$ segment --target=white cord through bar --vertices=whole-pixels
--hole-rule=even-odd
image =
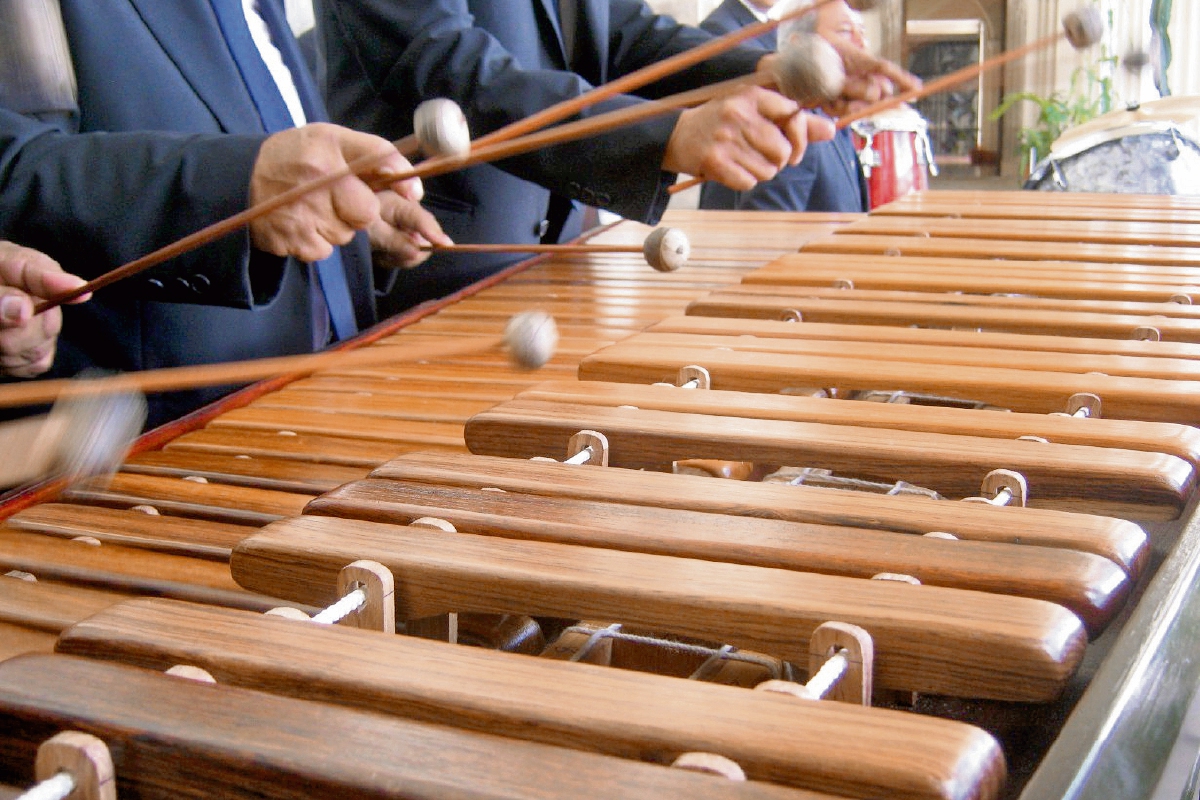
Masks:
[[[65,800],[76,788],[74,777],[66,772],[61,772],[50,778],[41,782],[24,793],[18,796],[17,800]]]
[[[845,654],[845,649],[839,649],[835,654],[825,661],[817,673],[811,677],[805,686],[814,699],[821,699],[831,690],[847,671],[849,664]]]
[[[351,592],[333,604],[312,617],[312,622],[329,625],[337,623],[348,615],[356,611],[366,604],[367,597],[366,592],[360,588]]]

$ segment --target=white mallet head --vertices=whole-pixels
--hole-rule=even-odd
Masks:
[[[1077,51],[1091,46],[1099,42],[1104,32],[1104,26],[1100,12],[1096,7],[1088,6],[1071,12],[1064,16],[1062,23],[1066,37],[1070,43]]]
[[[658,271],[663,272],[674,271],[687,262],[690,252],[690,243],[687,236],[682,230],[668,227],[660,227],[652,231],[645,239],[643,245],[643,254],[648,264]]]
[[[844,65],[841,57],[831,44],[818,35],[800,30],[791,30],[780,39],[776,64],[776,78],[780,91],[786,96],[806,107],[820,105],[838,98],[842,93],[846,78]]]
[[[554,356],[558,341],[557,326],[553,317],[544,312],[535,310],[516,314],[508,322],[504,335],[504,343],[508,347],[510,359],[515,365],[523,369],[536,369],[544,365]]]
[[[422,102],[415,111],[413,120],[414,132],[423,153],[428,157],[441,157],[464,158],[470,153],[470,136],[469,127],[465,117],[458,105],[451,100],[438,98]]]

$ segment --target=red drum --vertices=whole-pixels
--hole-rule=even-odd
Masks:
[[[917,111],[905,105],[851,124],[859,151],[859,158],[868,181],[871,209],[910,193],[929,188],[929,174],[937,174],[927,133],[927,122]]]

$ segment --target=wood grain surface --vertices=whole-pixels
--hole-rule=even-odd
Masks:
[[[653,765],[416,722],[228,686],[206,684],[125,666],[59,655],[19,657],[0,664],[0,727],[12,732],[0,754],[0,781],[30,783],[34,752],[40,743],[64,728],[90,733],[105,741],[113,755],[119,796],[149,798],[204,797],[249,798],[527,798],[577,797],[600,786],[621,797],[805,798],[814,795],[757,782],[739,783]]]
[[[372,476],[437,485],[500,489],[507,492],[621,502],[632,505],[681,509],[839,526],[862,527],[918,534],[943,530],[965,540],[1031,544],[1096,553],[1118,564],[1135,577],[1140,573],[1148,551],[1148,536],[1138,525],[1122,519],[1044,509],[1005,507],[957,502],[932,502],[910,498],[824,488],[730,481],[721,483],[716,492],[711,478],[639,471],[608,467],[586,467],[475,455],[424,452],[405,455],[374,470]]]
[[[867,357],[846,358],[821,355],[795,355],[696,347],[642,347],[634,340],[606,348],[580,362],[580,379],[639,383],[670,382],[684,365],[699,365],[711,372],[712,388],[740,391],[779,392],[794,387],[824,387],[846,392],[867,390],[927,392],[965,400],[980,401],[1016,411],[1042,413],[1065,411],[1071,395],[1087,392],[1101,397],[1107,417],[1188,424],[1200,422],[1200,381],[1139,378],[971,364],[920,363]]]
[[[840,402],[827,398],[714,390],[692,391],[663,386],[595,381],[561,381],[542,383],[520,394],[519,399],[612,407],[631,405],[642,409],[803,422],[815,422],[1015,440],[1023,436],[1039,436],[1051,442],[1165,453],[1187,460],[1194,468],[1200,465],[1200,432],[1193,426],[1103,418],[1087,418],[941,406],[917,398],[914,403]]]
[[[942,296],[942,302],[914,302],[856,299],[853,290],[840,290],[828,297],[804,296],[801,291],[782,298],[764,286],[760,294],[718,292],[689,304],[688,315],[780,319],[787,312],[798,311],[806,321],[845,324],[931,327],[1090,338],[1132,339],[1137,328],[1153,326],[1166,341],[1200,343],[1200,327],[1195,320],[1158,316],[1110,314],[1085,311],[978,307],[955,302],[955,295]]]
[[[1188,360],[1200,359],[1200,345],[1192,343],[1125,339],[1108,339],[971,330],[826,323],[806,321],[802,326],[779,320],[696,316],[668,317],[648,328],[647,332],[680,333],[706,335],[863,342],[905,343],[962,347],[974,347],[1064,354],[1064,363],[1076,354],[1101,354]]]
[[[524,541],[322,517],[307,516],[272,524],[237,545],[230,564],[235,579],[249,590],[318,605],[333,601],[337,573],[345,564],[364,558],[381,562],[396,574],[397,619],[417,619],[457,610],[614,620],[728,643],[793,660],[807,660],[807,635],[821,622],[837,620],[868,629],[876,643],[877,685],[914,691],[1011,700],[1048,700],[1058,695],[1081,659],[1086,637],[1080,619],[1062,607],[1042,601],[938,587],[911,585],[531,541]]]
[[[1138,519],[1171,519],[1182,511],[1195,480],[1190,464],[1171,455],[1071,445],[836,425],[713,416],[665,411],[539,402],[517,398],[469,420],[465,436],[473,453],[513,457],[565,457],[570,437],[580,430],[596,430],[609,438],[609,465],[669,472],[674,460],[696,458],[730,458],[768,465],[832,469],[836,474],[889,482],[903,480],[957,499],[978,495],[984,476],[998,467],[1020,472],[1030,484],[1030,504],[1069,510],[1088,511]]]
[[[1195,268],[1200,267],[1200,252],[1191,247],[1170,247],[1136,244],[1123,244],[1025,241],[956,237],[935,238],[931,237],[857,234],[836,234],[811,240],[801,248],[802,252],[843,253],[894,253],[905,255],[1033,260],[1100,261],[1151,264]]]
[[[949,540],[862,528],[838,527],[570,499],[555,498],[376,479],[351,483],[312,501],[305,513],[406,525],[425,516],[444,519],[463,532],[588,546],[864,578],[881,573],[902,573],[918,578],[921,583],[1036,598],[1064,605],[1081,618],[1092,635],[1099,633],[1123,603],[1132,587],[1125,572],[1112,562],[1095,554],[1024,545]]]
[[[223,683],[527,740],[666,764],[685,751],[707,751],[733,759],[752,779],[849,795],[913,798],[990,797],[1004,768],[996,744],[982,731],[954,722],[839,703],[805,703],[725,686],[581,664],[529,658],[403,636],[388,637],[342,626],[322,626],[168,601],[137,601],[115,606],[70,629],[61,640],[59,651],[158,669],[180,662],[201,666]]]

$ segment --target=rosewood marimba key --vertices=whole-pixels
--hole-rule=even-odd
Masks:
[[[734,760],[750,779],[855,796],[883,796],[930,800],[992,796],[1004,767],[995,741],[979,730],[954,722],[835,702],[805,702],[789,697],[655,675],[542,659],[517,658],[487,650],[337,626],[333,627],[167,601],[145,600],[117,605],[69,629],[60,642],[59,651],[162,670],[180,662],[200,666],[222,683],[472,730],[667,765],[685,751],[711,752]]]
[[[1078,614],[1094,637],[1122,605],[1132,586],[1123,570],[1112,562],[1090,553],[1021,545],[948,540],[872,529],[795,523],[688,511],[629,506],[621,503],[573,500],[372,479],[349,484],[310,502],[305,513],[406,525],[424,517],[440,518],[462,532],[795,570],[867,578],[882,573],[899,573],[915,577],[925,584],[1024,596],[1057,603]]]
[[[1200,244],[1200,232],[1195,224],[1164,221],[1090,220],[1064,225],[1059,221],[1042,219],[1028,219],[1015,226],[1011,220],[961,219],[933,216],[929,217],[872,215],[839,228],[838,235],[921,236],[943,238],[963,238],[1058,243],[1063,242],[1186,248],[1193,248]]]
[[[1030,219],[1084,221],[1097,220],[1200,223],[1200,205],[1192,198],[1180,195],[1146,195],[1057,192],[1038,193],[1035,203],[1028,192],[960,191],[929,190],[905,196],[872,210],[873,215],[929,216],[1019,220]]]
[[[693,391],[666,386],[594,381],[555,381],[538,385],[518,395],[525,400],[608,407],[633,406],[642,409],[784,421],[813,422],[1014,440],[1034,435],[1051,442],[1171,454],[1200,468],[1200,431],[1190,426],[1093,417],[1082,417],[1016,412],[940,405],[900,393],[893,402],[830,402],[828,398],[715,390]]]
[[[1200,381],[1135,378],[1063,371],[1038,371],[996,366],[899,361],[870,357],[840,358],[832,356],[725,350],[707,347],[643,347],[635,337],[587,357],[580,365],[580,378],[646,384],[673,380],[683,366],[698,365],[710,371],[713,389],[775,393],[797,388],[832,388],[841,393],[863,390],[904,390],[929,393],[952,398],[968,398],[1017,411],[1041,413],[1064,411],[1072,395],[1089,393],[1101,396],[1107,416],[1136,420],[1191,424],[1200,423]]]
[[[877,289],[860,286],[849,287],[775,284],[766,289],[763,284],[746,283],[738,286],[726,287],[713,294],[710,298],[731,301],[743,296],[751,300],[765,294],[782,301],[789,299],[796,301],[818,299],[866,302],[925,303],[934,308],[950,306],[964,310],[980,310],[999,315],[1003,312],[1036,311],[1040,313],[1065,312],[1080,314],[1105,314],[1120,317],[1128,316],[1161,317],[1189,330],[1200,315],[1200,309],[1187,302],[1132,300],[1082,299],[1078,297],[1043,296],[1032,294],[1032,287],[1025,293],[972,293],[957,289],[941,292],[912,287]],[[1185,293],[1181,290],[1176,293],[1182,298]],[[1015,289],[1016,281],[1009,285]]]
[[[599,787],[620,797],[658,798],[671,796],[811,800],[827,796],[756,782],[740,782],[551,746],[459,730],[229,686],[208,684],[119,665],[60,655],[19,657],[0,664],[0,729],[10,732],[0,753],[0,781],[30,784],[36,747],[63,729],[81,730],[105,740],[113,757],[119,795],[169,800],[183,796],[229,798],[233,800],[367,797],[446,798],[542,798],[586,795]]]
[[[818,286],[872,290],[902,290],[932,292],[958,292],[984,295],[1007,294],[1115,301],[1168,302],[1175,298],[1200,294],[1200,273],[1179,268],[1058,261],[1006,261],[996,264],[981,264],[979,259],[864,255],[833,255],[817,253],[805,253],[782,257],[744,277],[741,285]]]
[[[1190,360],[1200,359],[1200,346],[1194,343],[1127,339],[1091,338],[963,329],[948,329],[884,325],[823,323],[809,320],[800,325],[782,320],[699,316],[681,316],[668,318],[647,328],[646,332],[718,336],[739,336],[784,339],[845,341],[988,348],[1015,352],[1026,351],[1064,354],[1064,361],[1070,361],[1069,356],[1087,354]]]
[[[868,630],[876,643],[876,685],[909,691],[1025,701],[1056,698],[1078,665],[1086,639],[1081,621],[1064,608],[1044,601],[904,583],[858,579],[531,541],[523,541],[307,515],[271,525],[237,545],[230,564],[234,577],[244,588],[319,606],[333,601],[337,572],[359,558],[380,562],[395,574],[397,619],[420,619],[456,611],[511,612],[566,618],[619,619],[649,628],[733,644],[791,660],[807,660],[807,636],[824,621],[848,622]]]
[[[790,356],[818,356],[830,358],[866,359],[936,365],[984,365],[989,367],[1044,372],[1059,372],[1167,380],[1200,380],[1200,359],[1153,357],[1080,353],[1070,354],[986,347],[983,343],[967,346],[907,343],[902,344],[883,341],[864,342],[739,335],[703,335],[646,331],[619,345],[623,350],[626,345],[667,349],[716,349]]]
[[[1172,519],[1181,514],[1195,480],[1191,464],[1167,454],[1060,444],[816,423],[780,421],[626,408],[539,402],[517,398],[469,420],[466,431],[467,443],[475,453],[523,458],[565,452],[571,436],[581,430],[595,430],[608,437],[610,465],[669,472],[675,460],[736,458],[764,465],[830,469],[838,474],[890,482],[904,480],[956,499],[978,495],[985,475],[999,468],[1020,472],[1030,485],[1030,504],[1067,510],[1097,510],[1129,518]]]
[[[1200,266],[1200,254],[1193,247],[1168,247],[1089,243],[1054,243],[968,238],[929,238],[918,236],[894,236],[863,234],[837,234],[821,238],[814,238],[804,245],[801,252],[879,254],[936,257],[970,257],[1003,259],[1101,262],[1127,262],[1135,264],[1149,264],[1196,269]]]
[[[761,293],[715,293],[690,305],[688,315],[779,320],[798,313],[804,321],[862,325],[915,326],[1073,337],[1133,339],[1141,328],[1154,327],[1164,341],[1200,343],[1200,324],[1195,320],[1166,317],[1095,313],[1086,311],[989,308],[955,303],[956,295],[936,296],[940,302],[911,302],[856,300],[854,290],[839,290],[831,296],[819,297],[807,296],[800,290],[788,297],[782,297],[764,287]]]

